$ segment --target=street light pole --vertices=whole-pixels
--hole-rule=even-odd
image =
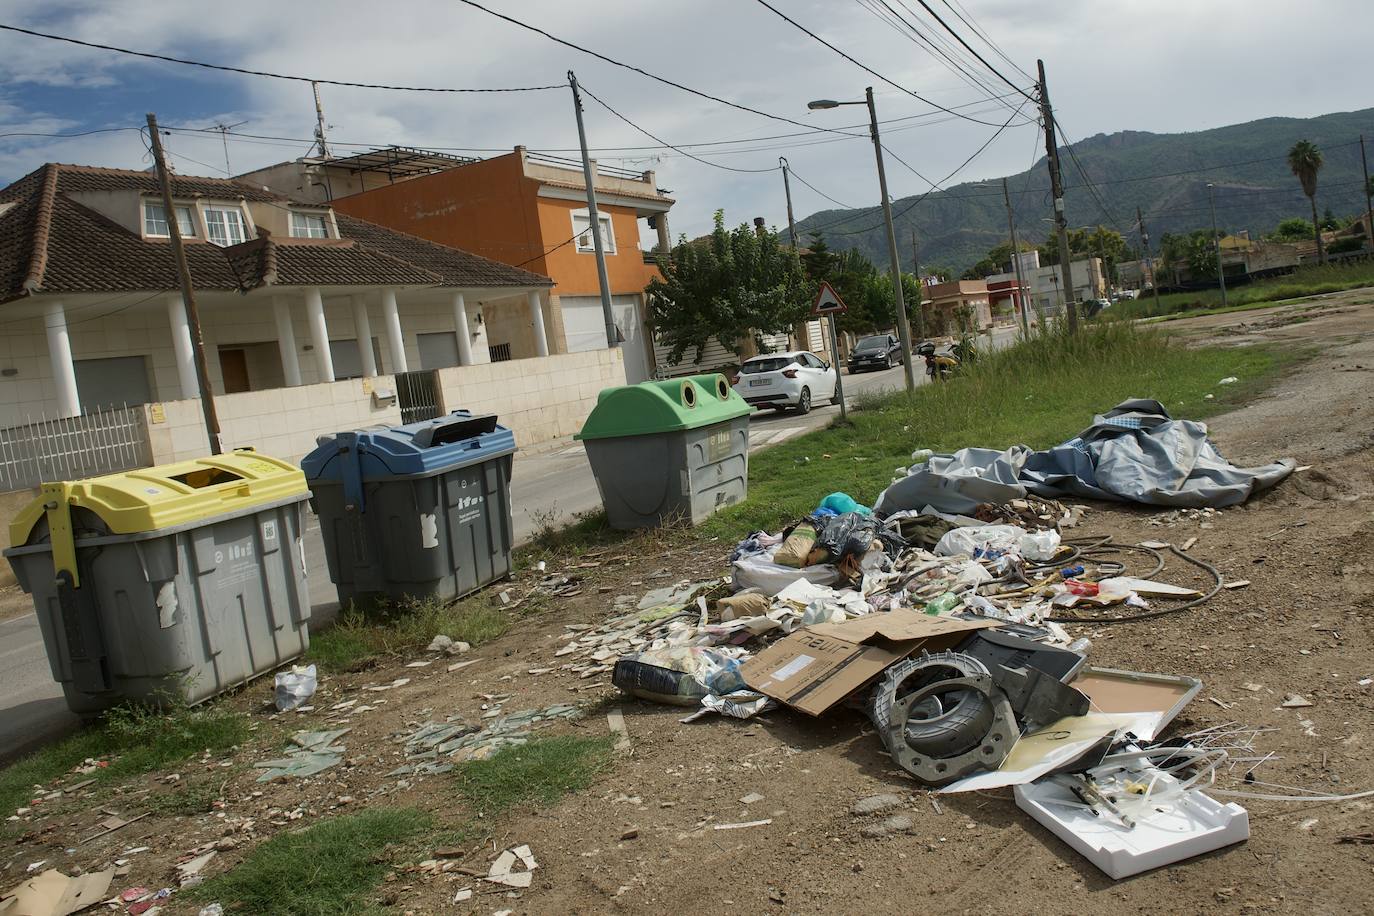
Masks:
[[[583,109],[579,88],[574,72],[570,70],[567,74],[572,93],[580,146],[589,218],[589,226],[592,235],[594,254],[608,348],[613,349],[619,345],[619,334],[615,323],[601,231],[594,176],[589,155],[583,118]]]
[[[866,89],[866,99],[871,121],[871,135],[874,146],[890,259],[890,269],[899,335],[903,350],[903,363],[907,392],[913,393],[916,385],[913,362],[913,346],[904,301],[900,264],[891,206],[886,183],[883,155],[872,86]]]
[[[1014,270],[1017,286],[1015,301],[1021,313],[1021,321],[1024,336],[1029,337],[1029,322],[1025,298],[1025,288],[1021,265],[1019,248],[1007,180],[1004,176],[1002,183],[1007,212]]]
[[[1223,308],[1227,307],[1227,296],[1222,259],[1222,252],[1217,228],[1213,190],[1214,185],[1210,182],[1206,185],[1208,192],[1213,234],[1213,243],[1215,247],[1219,282]]]
[[[887,189],[883,153],[872,87],[867,87],[864,102],[841,102],[827,99],[808,102],[808,108],[812,110],[830,109],[844,105],[866,104],[870,115],[870,133],[874,146],[890,259],[890,274],[894,292],[894,300],[899,338],[904,351],[903,363],[907,393],[914,393],[916,384],[913,363],[913,348],[902,288],[900,265],[890,200]]]

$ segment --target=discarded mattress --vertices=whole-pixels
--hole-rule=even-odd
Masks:
[[[1296,463],[1289,458],[1256,468],[1239,468],[1227,461],[1208,438],[1205,423],[1172,419],[1162,404],[1151,399],[1132,399],[1095,418],[1092,426],[1061,445],[1037,453],[1018,445],[1001,452],[988,449],[966,449],[913,466],[908,476],[889,485],[874,506],[883,515],[930,505],[945,512],[970,512],[977,502],[1006,502],[1030,492],[1043,497],[1068,496],[1179,507],[1226,507],[1240,504],[1256,493],[1276,485],[1292,472]]]

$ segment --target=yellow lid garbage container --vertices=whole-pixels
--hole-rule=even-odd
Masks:
[[[11,523],[11,548],[4,551],[22,588],[32,596],[52,671],[74,712],[93,713],[126,700],[195,704],[300,656],[308,646],[309,603],[301,539],[304,506],[310,495],[302,471],[290,463],[247,450],[78,481],[43,484],[39,495]]]

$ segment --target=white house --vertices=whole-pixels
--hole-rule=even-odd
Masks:
[[[323,204],[299,202],[258,186],[222,179],[174,176],[175,217],[183,234],[200,313],[211,388],[216,395],[225,446],[251,445],[284,458],[298,458],[321,433],[462,407],[499,412],[525,446],[575,431],[604,385],[624,383],[623,363],[616,349],[551,356],[545,319],[549,278],[343,215]],[[0,486],[27,476],[16,469],[43,449],[69,450],[97,436],[92,415],[113,407],[122,413],[116,425],[133,426],[131,410],[144,418],[144,461],[158,462],[204,453],[208,441],[199,417],[199,386],[162,202],[153,173],[49,163],[0,191]],[[53,445],[56,434],[76,436]]]

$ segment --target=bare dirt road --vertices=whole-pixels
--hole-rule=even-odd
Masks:
[[[1374,797],[1342,803],[1245,801],[1253,830],[1249,843],[1114,883],[1019,811],[1006,790],[932,798],[885,756],[868,720],[849,711],[814,719],[782,709],[748,721],[713,718],[681,725],[685,710],[625,699],[602,678],[583,679],[559,668],[564,623],[599,623],[613,600],[685,577],[722,574],[729,546],[665,533],[601,553],[577,597],[554,599],[521,618],[508,634],[464,657],[477,662],[451,675],[443,663],[409,670],[399,658],[378,668],[326,678],[311,713],[270,724],[261,708],[271,689],[261,683],[233,701],[252,711],[277,742],[243,748],[227,770],[210,760],[183,768],[187,779],[212,779],[223,809],[191,816],[154,815],[70,853],[65,851],[100,815],[74,807],[19,843],[0,845],[0,887],[19,878],[27,862],[49,859],[49,867],[94,867],[129,847],[150,845],[121,884],[165,885],[176,857],[204,842],[235,837],[207,871],[228,869],[264,836],[363,805],[418,805],[449,824],[470,819],[444,775],[402,782],[384,775],[401,761],[396,737],[424,721],[456,714],[477,722],[485,696],[509,695],[508,710],[565,702],[590,704],[586,719],[548,731],[606,735],[606,709],[623,707],[632,745],[592,786],[553,805],[498,820],[491,839],[474,843],[460,865],[483,872],[497,849],[528,843],[541,863],[529,890],[482,887],[468,903],[452,903],[456,889],[481,884],[467,875],[399,871],[379,891],[379,901],[397,913],[663,913],[1279,913],[1338,914],[1374,912],[1374,846],[1339,843],[1338,838],[1374,830]],[[1337,794],[1374,788],[1374,699],[1371,621],[1374,574],[1374,294],[1360,290],[1311,304],[1170,323],[1171,332],[1230,345],[1255,342],[1315,352],[1263,397],[1210,423],[1217,445],[1238,463],[1290,456],[1311,467],[1243,507],[1198,520],[1141,507],[1093,505],[1080,533],[1111,535],[1121,542],[1198,539],[1191,552],[1251,586],[1226,591],[1195,611],[1141,623],[1071,628],[1093,640],[1093,665],[1199,676],[1204,690],[1175,722],[1174,734],[1237,722],[1258,730],[1254,791],[1285,792],[1284,785]],[[276,754],[282,728],[322,728],[326,709],[341,700],[381,696],[388,703],[351,719],[346,763],[314,779],[257,785],[244,763]],[[905,834],[870,839],[860,833],[872,820],[849,813],[855,800],[878,793],[898,793],[914,826]],[[140,811],[167,788],[151,777],[124,792],[123,809]],[[359,690],[409,676],[411,682],[378,695]],[[765,820],[761,826],[715,831],[716,825]],[[1301,694],[1311,706],[1281,707],[1288,694]],[[197,912],[174,896],[167,913]]]

